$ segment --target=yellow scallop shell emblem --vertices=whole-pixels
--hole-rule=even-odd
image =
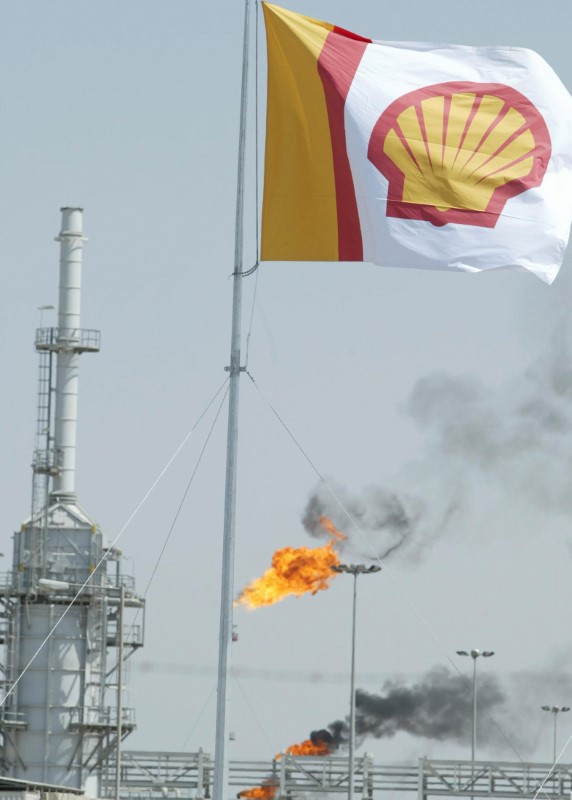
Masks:
[[[368,149],[368,158],[388,180],[387,216],[426,220],[436,225],[455,223],[494,227],[508,199],[542,183],[551,153],[550,135],[541,114],[527,98],[512,88],[501,84],[487,84],[451,82],[426,87],[399,98],[384,111],[373,130]]]

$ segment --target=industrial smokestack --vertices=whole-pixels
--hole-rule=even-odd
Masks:
[[[89,348],[82,347],[82,333],[80,326],[82,251],[84,239],[82,227],[82,208],[63,207],[61,211],[62,215],[61,231],[56,240],[60,242],[58,325],[54,349],[57,353],[54,429],[54,445],[57,461],[51,495],[53,499],[72,503],[76,501],[75,486],[76,442],[78,398],[79,356],[82,351]]]

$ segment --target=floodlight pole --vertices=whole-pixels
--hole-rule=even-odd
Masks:
[[[494,651],[481,651],[478,649],[473,649],[469,651],[458,650],[456,655],[465,656],[470,656],[473,660],[472,698],[472,726],[471,749],[471,760],[474,766],[475,756],[477,732],[477,659],[481,656],[488,658],[494,656]]]
[[[348,755],[348,800],[353,800],[354,794],[355,752],[356,716],[355,683],[356,620],[357,594],[357,577],[361,574],[371,574],[381,570],[380,566],[374,565],[367,567],[362,564],[340,564],[332,567],[332,571],[340,573],[347,573],[353,576],[352,632],[351,637],[350,710],[349,750]]]
[[[481,651],[478,649],[473,649],[469,651],[460,650],[456,651],[459,656],[470,656],[473,660],[472,698],[472,726],[471,749],[471,784],[474,789],[475,775],[475,760],[477,729],[477,659],[481,656],[488,658],[494,656],[494,651]],[[471,799],[474,800],[474,795]]]
[[[477,665],[477,658],[473,657],[473,669],[472,692],[473,707],[472,712],[472,731],[471,754],[471,760],[473,764],[475,760],[475,753],[477,733],[477,673],[476,669]]]
[[[569,711],[571,707],[563,706],[541,706],[542,710],[550,712],[553,714],[553,765],[555,765],[557,761],[557,718],[559,713]]]
[[[228,783],[229,761],[228,751],[229,735],[229,699],[228,676],[230,669],[230,655],[232,640],[232,627],[234,588],[235,525],[236,509],[239,388],[240,373],[244,369],[241,365],[241,327],[242,305],[244,199],[244,169],[245,157],[249,30],[249,10],[250,0],[245,0],[242,73],[235,228],[235,241],[230,366],[225,369],[229,372],[229,398],[223,540],[217,693],[214,776],[213,781],[213,800],[228,800]]]

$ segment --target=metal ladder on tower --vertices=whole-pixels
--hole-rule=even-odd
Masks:
[[[53,352],[49,347],[49,342],[53,339],[54,329],[38,329],[36,337],[36,347],[39,357],[36,431],[33,470],[32,501],[32,519],[34,519],[47,507],[50,476],[56,474],[57,468],[52,442],[51,426],[53,381],[52,374],[52,366]]]

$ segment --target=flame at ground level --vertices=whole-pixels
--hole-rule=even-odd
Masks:
[[[252,800],[273,800],[277,791],[277,784],[273,781],[270,780],[265,782],[260,786],[244,790],[237,794],[237,798],[249,798]]]
[[[261,577],[256,579],[243,590],[235,605],[244,605],[253,608],[275,604],[290,595],[298,596],[308,593],[314,594],[329,587],[329,582],[336,574],[330,569],[340,563],[338,556],[333,549],[336,543],[332,540],[326,546],[319,548],[302,547],[298,548],[287,547],[276,551],[272,558],[272,567]]]

